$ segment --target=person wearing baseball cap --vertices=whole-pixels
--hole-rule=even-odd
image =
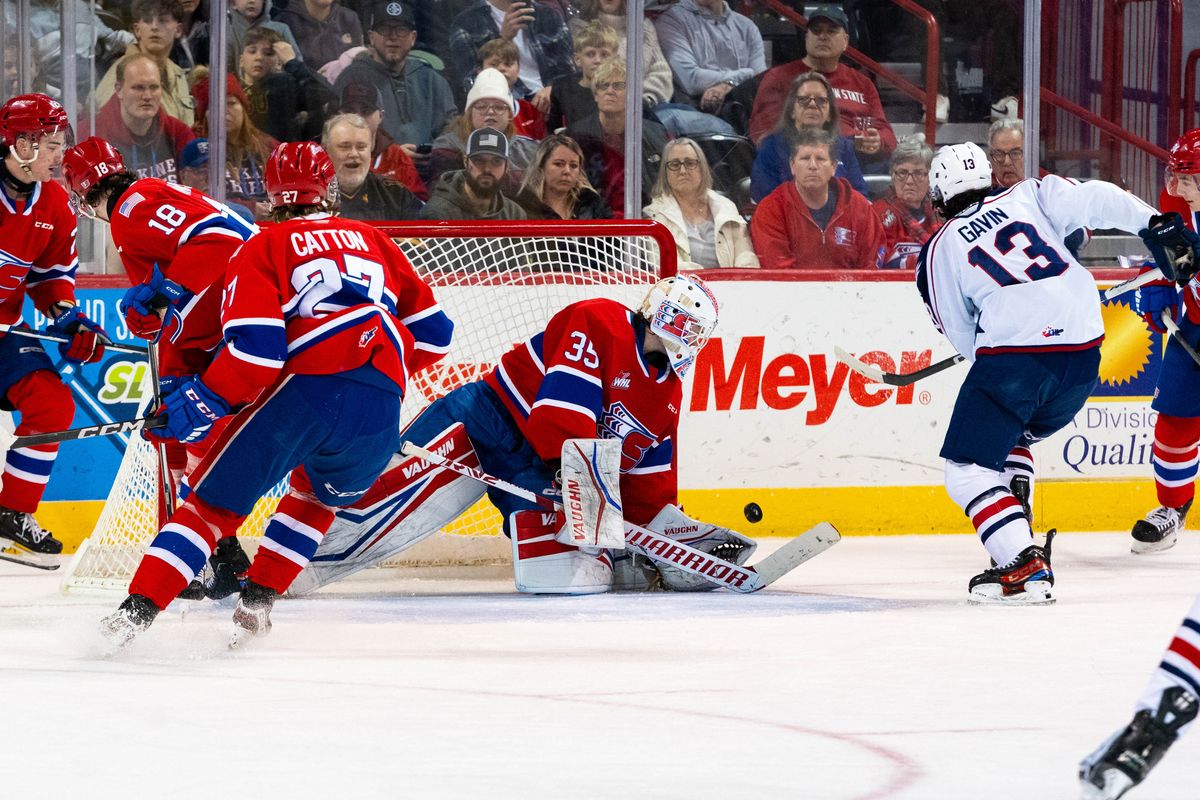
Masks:
[[[749,136],[757,145],[778,125],[782,115],[790,115],[791,109],[781,108],[795,78],[804,72],[815,71],[825,76],[835,91],[839,114],[841,136],[854,136],[855,148],[866,172],[869,164],[886,167],[888,157],[896,146],[896,137],[886,117],[877,89],[867,75],[842,63],[840,58],[850,44],[848,17],[839,5],[821,5],[809,14],[805,39],[806,55],[801,59],[771,68],[764,74],[754,101],[749,127]]]
[[[417,163],[422,162],[434,139],[457,113],[454,97],[448,82],[426,61],[409,56],[417,40],[415,11],[410,0],[377,0],[369,7],[368,56],[358,56],[339,75],[335,85],[337,96],[345,100],[349,86],[360,86],[359,98],[366,97],[369,102],[378,102],[382,117],[380,127],[391,139],[400,144]]]
[[[428,190],[416,167],[413,157],[381,127],[383,100],[382,92],[376,87],[364,84],[349,84],[342,93],[338,109],[338,114],[353,114],[363,118],[369,127],[372,141],[370,171],[384,178],[402,184],[423,201],[428,200]]]
[[[444,174],[433,189],[431,198],[422,213],[422,218],[434,220],[476,219],[526,219],[527,215],[521,207],[501,193],[500,188],[508,171],[510,144],[504,133],[494,128],[484,127],[472,131],[468,137],[463,159],[463,169]]]

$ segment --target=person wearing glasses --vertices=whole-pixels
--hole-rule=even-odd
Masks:
[[[709,166],[703,152],[690,138],[678,138],[668,143],[662,154],[664,170],[660,171],[653,190],[654,201],[644,209],[645,216],[664,224],[671,232],[676,242],[679,264],[685,268],[759,267],[758,258],[749,239],[747,225],[733,202],[715,191]]]
[[[614,58],[601,64],[593,75],[592,88],[597,104],[597,112],[570,126],[566,133],[579,144],[584,154],[584,171],[592,184],[613,210],[615,218],[623,216],[625,185],[624,163],[626,146],[625,118],[626,100],[626,65],[624,59]],[[652,186],[658,175],[662,152],[667,143],[667,132],[660,123],[643,118],[641,152],[642,158],[642,207],[651,202],[646,187]]]
[[[796,135],[791,161],[793,181],[780,185],[758,205],[751,222],[752,238],[763,269],[815,269],[819,270],[876,269],[881,265],[886,243],[882,224],[870,201],[852,189],[848,181],[835,177],[837,142],[833,136],[821,129],[805,129]]]
[[[525,170],[532,161],[538,143],[534,139],[517,133],[514,124],[514,101],[506,78],[498,69],[486,68],[478,72],[467,98],[464,113],[448,126],[443,133],[434,140],[431,155],[431,184],[445,173],[462,169],[466,141],[472,131],[484,128],[491,128],[503,132],[508,140],[509,171],[505,186],[515,191]]]
[[[839,135],[839,112],[831,85],[825,76],[817,72],[806,72],[795,79],[784,102],[775,130],[760,143],[751,174],[751,197],[755,203],[759,202],[778,186],[793,179],[790,163],[791,146],[798,132],[805,129],[821,129],[838,138],[838,159],[836,177],[847,179],[853,188],[865,196],[869,194],[855,151],[853,137]]]
[[[1019,119],[1003,119],[995,122],[989,127],[988,152],[992,170],[994,188],[1007,189],[1025,179],[1023,121]]]
[[[934,212],[929,194],[930,185],[929,174],[933,151],[921,139],[905,138],[900,140],[891,160],[891,183],[884,196],[873,204],[884,227],[886,252],[883,267],[889,269],[915,269],[921,247],[941,227],[941,221]]]

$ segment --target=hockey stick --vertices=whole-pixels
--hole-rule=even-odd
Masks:
[[[1174,321],[1171,309],[1164,309],[1161,315],[1161,319],[1164,326],[1168,332],[1196,364],[1200,366],[1200,353],[1187,342],[1183,336],[1178,324]]]
[[[836,359],[845,364],[853,370],[876,382],[901,387],[910,385],[920,380],[943,371],[965,360],[962,355],[957,354],[924,368],[908,373],[893,373],[885,372],[878,367],[867,363],[853,356],[840,347],[835,346],[834,351]]]
[[[18,436],[4,429],[0,429],[0,453],[15,448],[28,447],[111,435],[149,430],[166,427],[166,415],[154,417],[146,417],[60,431]]]
[[[1123,282],[1101,291],[1101,301],[1105,302],[1127,292],[1135,290],[1155,281],[1165,279],[1165,275],[1159,267],[1155,268]]]
[[[71,338],[10,326],[0,325],[0,334],[11,334],[63,344],[71,342]],[[136,346],[117,344],[105,339],[104,347],[115,352],[144,356],[148,356],[148,349]]]
[[[175,513],[175,494],[170,469],[167,458],[167,448],[166,443],[160,440],[155,445],[159,469],[160,488],[165,510],[166,516],[169,517]],[[161,406],[159,375],[159,366],[157,350],[155,345],[151,345],[148,349],[148,360],[149,376],[152,384],[151,389],[155,411]]]
[[[791,570],[837,543],[841,536],[830,523],[821,523],[796,537],[754,566],[742,566],[717,558],[664,535],[625,521],[625,542],[627,548],[656,562],[668,564],[681,570],[702,577],[719,586],[741,593],[755,592],[774,582]],[[426,461],[527,500],[549,510],[562,510],[559,503],[475,468],[447,458],[405,440],[401,448],[402,455],[419,457]]]

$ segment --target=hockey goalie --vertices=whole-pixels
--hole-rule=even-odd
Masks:
[[[696,575],[623,551],[622,518],[739,565],[749,558],[756,544],[740,534],[690,519],[677,507],[676,441],[682,398],[682,380],[717,325],[718,302],[699,278],[679,276],[657,282],[636,312],[608,298],[576,302],[556,313],[542,331],[513,347],[485,379],[464,385],[435,401],[403,431],[402,439],[543,496],[564,495],[561,486],[587,485],[581,516],[595,518],[600,529],[589,538],[567,523],[577,502],[566,502],[566,513],[548,513],[530,501],[496,488],[486,489],[513,544],[515,582],[519,591],[544,594],[582,594],[662,588],[685,591],[714,588],[714,584]],[[446,526],[480,499],[486,490],[478,483],[415,457],[397,456],[361,502],[341,511],[310,564],[292,586],[292,594],[306,593],[392,557]],[[608,521],[617,513],[615,542]]]

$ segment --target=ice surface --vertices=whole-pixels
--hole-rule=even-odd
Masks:
[[[226,652],[231,605],[197,604],[164,615],[126,653],[100,658],[94,630],[120,597],[61,597],[55,576],[0,563],[0,728],[7,753],[0,777],[2,798],[546,798],[791,798],[795,800],[963,800],[1076,798],[1075,763],[1131,717],[1134,702],[1200,585],[1200,540],[1191,533],[1172,551],[1152,556],[1129,555],[1126,535],[1061,535],[1054,544],[1059,603],[1039,608],[976,607],[966,604],[966,582],[987,560],[972,536],[849,538],[762,593],[535,598],[515,595],[509,578],[454,580],[373,571],[310,598],[278,603],[273,634],[249,652]],[[1182,740],[1129,800],[1195,800],[1200,782],[1200,733]]]

